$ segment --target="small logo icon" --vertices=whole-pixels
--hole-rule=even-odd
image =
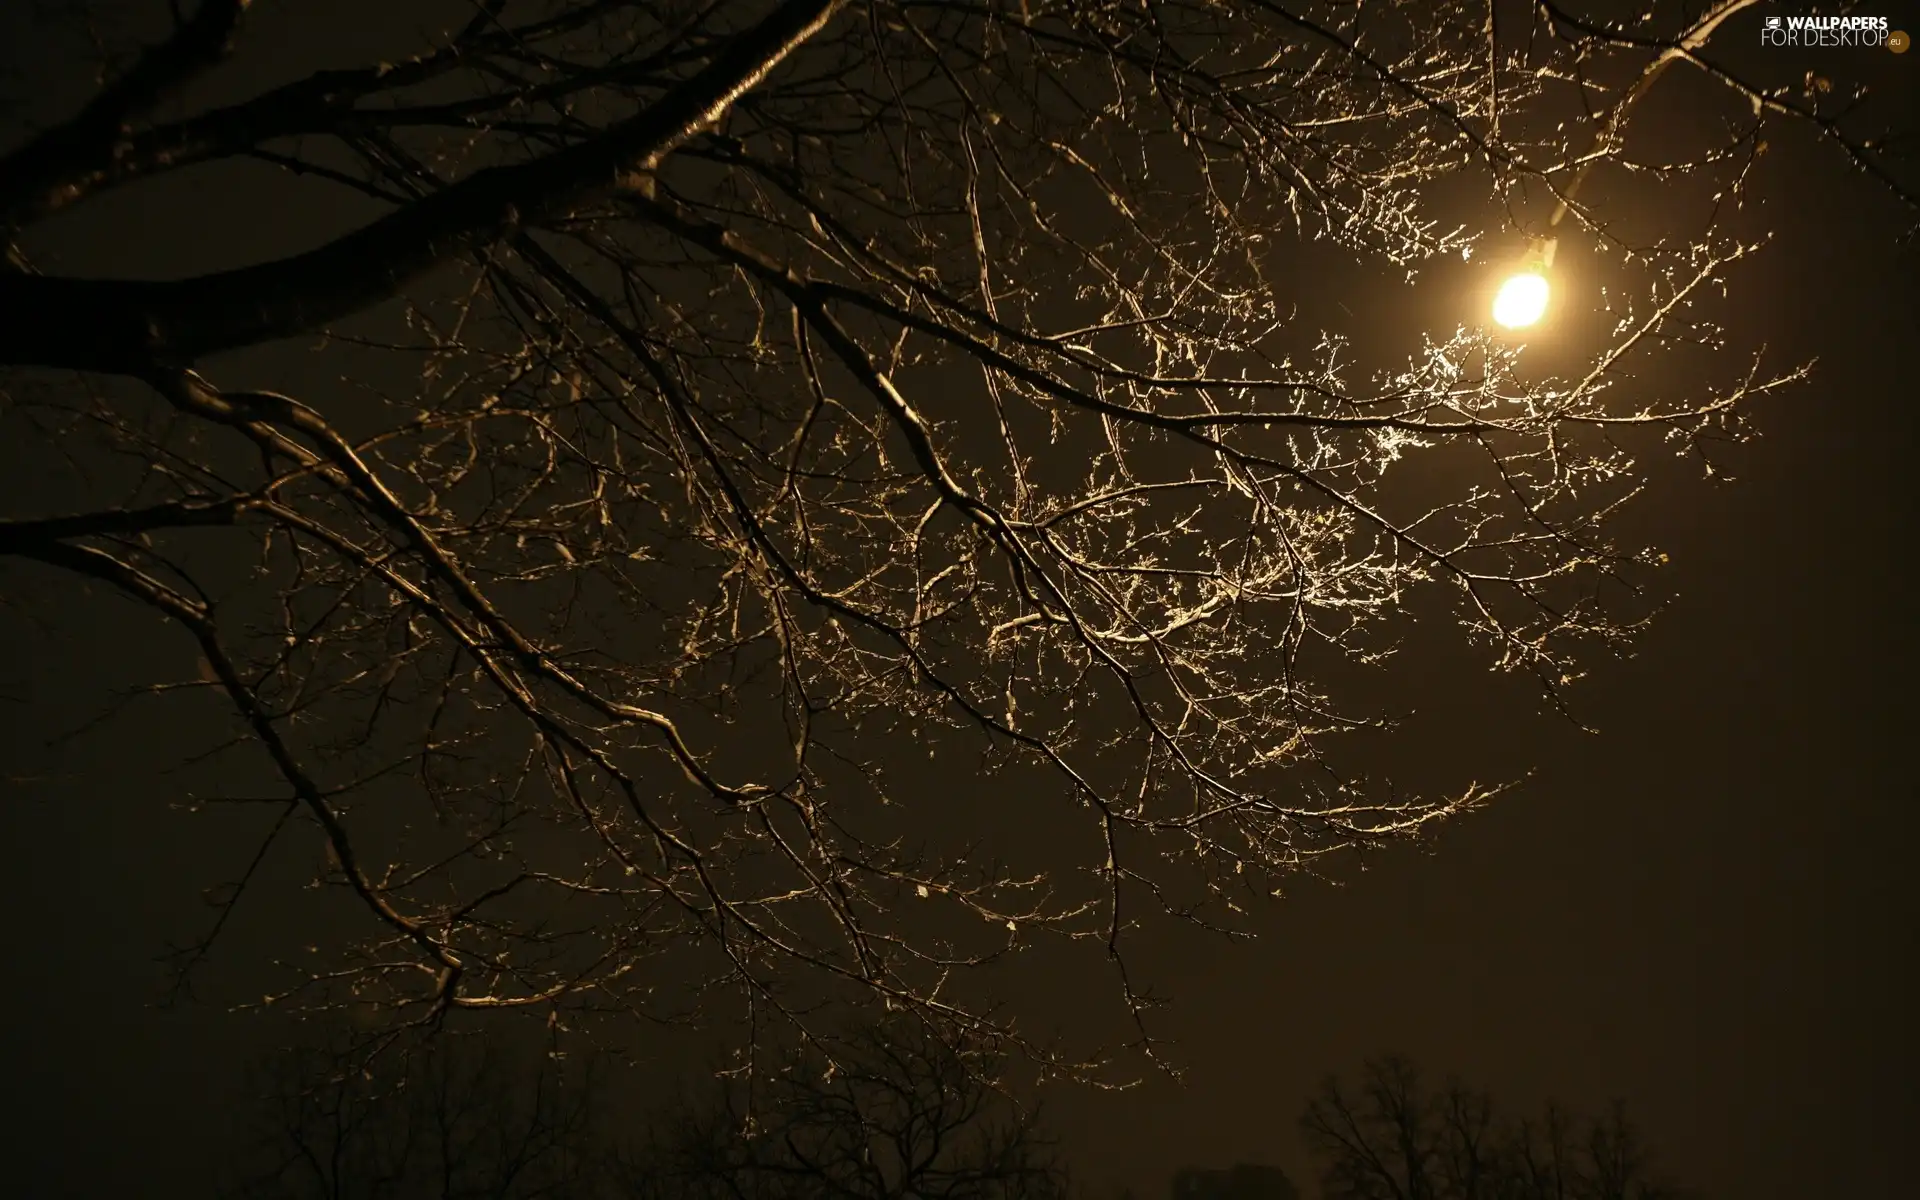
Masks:
[[[1886,38],[1886,44],[1889,50],[1896,54],[1903,54],[1909,49],[1911,42],[1910,36],[1906,31],[1897,30],[1888,34]]]
[[[1781,28],[1781,18],[1777,16],[1771,16],[1766,18],[1766,28],[1769,30],[1776,30]]]

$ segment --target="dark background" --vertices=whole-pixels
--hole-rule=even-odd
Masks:
[[[1776,246],[1738,277],[1730,321],[1738,344],[1766,344],[1779,362],[1818,358],[1814,381],[1760,407],[1762,439],[1729,455],[1737,482],[1703,482],[1688,464],[1661,465],[1625,530],[1669,552],[1675,601],[1626,661],[1600,661],[1575,695],[1592,736],[1541,712],[1523,688],[1418,645],[1393,676],[1415,718],[1393,743],[1389,768],[1529,782],[1441,835],[1433,853],[1391,852],[1336,885],[1307,881],[1263,919],[1267,936],[1251,945],[1172,939],[1146,948],[1145,970],[1177,1003],[1159,1019],[1188,1075],[1120,1093],[1056,1092],[1049,1110],[1081,1179],[1154,1197],[1181,1163],[1277,1162],[1308,1183],[1292,1122],[1318,1078],[1391,1048],[1484,1085],[1516,1107],[1553,1095],[1582,1106],[1624,1097],[1676,1176],[1711,1195],[1754,1198],[1915,1195],[1911,1149],[1920,1133],[1920,1042],[1905,986],[1916,944],[1913,639],[1915,405],[1920,403],[1920,257],[1902,236],[1910,217],[1831,153],[1782,142],[1763,190]],[[8,914],[1,1070],[10,1087],[6,1189],[19,1195],[191,1192],[236,1120],[240,1063],[282,1034],[277,1024],[194,1005],[158,1008],[160,950],[199,928],[198,886],[225,876],[237,825],[171,812],[168,784],[154,774],[181,730],[140,715],[99,736],[49,750],[46,737],[95,711],[104,686],[181,672],[190,650],[100,597],[76,597],[49,630],[0,609],[6,789],[0,811],[0,911]],[[239,258],[281,249],[316,229],[302,212],[192,190],[105,208],[85,248],[133,273],[183,269],[211,239]],[[1886,103],[1914,113],[1920,56],[1803,51],[1809,70],[1876,79]],[[224,951],[231,961],[282,950],[258,914]],[[1917,30],[1912,6],[1884,6]]]

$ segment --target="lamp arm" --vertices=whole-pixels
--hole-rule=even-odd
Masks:
[[[1757,0],[1722,0],[1710,7],[1690,29],[1674,42],[1666,46],[1608,113],[1596,132],[1592,148],[1581,163],[1568,187],[1561,194],[1560,200],[1548,223],[1548,229],[1556,228],[1565,216],[1601,151],[1614,137],[1622,126],[1629,110],[1672,62],[1691,57],[1701,49],[1714,31],[1730,16],[1753,5]]]

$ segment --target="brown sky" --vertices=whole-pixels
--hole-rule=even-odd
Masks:
[[[1429,672],[1406,698],[1421,713],[1387,753],[1413,775],[1430,764],[1494,779],[1535,772],[1521,791],[1444,833],[1434,854],[1389,853],[1342,888],[1308,883],[1264,920],[1269,935],[1251,946],[1167,940],[1148,949],[1146,968],[1177,1005],[1162,1019],[1189,1074],[1183,1087],[1158,1079],[1125,1094],[1060,1093],[1050,1108],[1079,1174],[1157,1197],[1175,1166],[1265,1159],[1301,1172],[1292,1121],[1317,1078],[1382,1050],[1403,1049],[1437,1072],[1456,1071],[1520,1105],[1552,1094],[1585,1106],[1625,1097],[1676,1174],[1709,1194],[1754,1200],[1911,1195],[1910,1150],[1920,1124],[1920,1043],[1907,990],[1920,915],[1909,858],[1920,832],[1913,772],[1916,404],[1920,404],[1920,259],[1884,197],[1808,147],[1782,146],[1768,200],[1779,244],[1743,281],[1734,316],[1741,339],[1821,362],[1813,382],[1765,408],[1762,440],[1732,453],[1737,483],[1710,485],[1667,471],[1629,520],[1671,555],[1676,600],[1626,662],[1601,662],[1578,694],[1594,737],[1538,713],[1530,697],[1469,667]],[[67,619],[88,638],[77,659],[0,610],[8,717],[0,760],[28,764],[38,781],[9,786],[0,814],[5,910],[13,914],[4,1029],[19,1194],[82,1195],[190,1171],[220,1142],[234,1066],[262,1034],[202,1008],[155,1012],[156,955],[196,914],[197,867],[218,853],[202,828],[170,813],[145,767],[172,732],[142,725],[122,749],[40,750],[48,729],[84,710],[94,686],[166,659],[123,628],[117,608],[79,600]],[[1836,75],[1871,70],[1914,113],[1920,54],[1873,62],[1832,51],[1808,65]],[[237,243],[271,246],[294,218],[284,209],[239,218],[219,209]],[[130,252],[148,249],[135,205],[110,230]]]

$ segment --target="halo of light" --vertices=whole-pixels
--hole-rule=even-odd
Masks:
[[[1497,323],[1508,328],[1518,328],[1532,325],[1540,320],[1546,311],[1550,290],[1547,279],[1537,271],[1527,271],[1508,278],[1501,286],[1494,300],[1492,315]]]

